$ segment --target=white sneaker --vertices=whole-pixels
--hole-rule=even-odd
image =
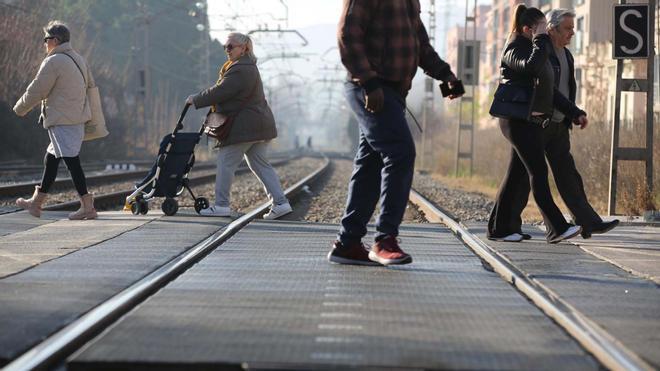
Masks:
[[[263,219],[269,220],[273,220],[279,218],[292,212],[292,208],[288,202],[278,205],[272,205],[270,211],[267,213],[263,215]]]
[[[548,241],[548,243],[557,243],[564,240],[572,238],[576,236],[581,233],[582,229],[582,227],[578,225],[569,227],[564,233],[563,233],[557,237]]]
[[[228,207],[224,207],[216,205],[214,205],[200,211],[200,215],[205,216],[228,217],[232,216],[232,210]]]
[[[511,242],[519,242],[523,240],[524,238],[521,234],[517,233],[514,233],[504,237],[489,237],[489,239],[494,241]]]

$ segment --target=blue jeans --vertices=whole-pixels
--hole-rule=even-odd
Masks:
[[[360,137],[358,148],[354,161],[354,168],[349,184],[347,204],[345,212],[342,218],[339,239],[344,245],[361,240],[367,233],[366,227],[380,198],[380,212],[376,221],[376,241],[388,235],[396,236],[406,208],[414,172],[415,152],[414,142],[405,118],[405,99],[388,87],[383,87],[385,99],[383,110],[375,114],[370,113],[364,108],[365,102],[364,89],[348,81],[345,86],[345,93],[348,103],[355,114],[359,125]]]

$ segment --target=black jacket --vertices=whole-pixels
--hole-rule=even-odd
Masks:
[[[574,103],[576,99],[576,82],[575,77],[574,58],[571,53],[567,48],[564,48],[569,68],[569,94],[568,98],[570,102]],[[555,78],[555,88],[558,89],[559,85],[561,71],[560,68],[560,63],[558,57],[554,51],[554,47],[549,56],[549,59],[553,67]],[[567,115],[563,121],[570,129],[572,126],[572,121]],[[580,113],[586,115],[584,111],[580,110]]]
[[[501,67],[501,83],[507,85],[512,85],[513,89],[516,85],[523,86],[533,86],[535,77],[539,75],[551,55],[553,46],[550,37],[545,34],[536,35],[532,41],[523,36],[519,35],[509,42],[506,46],[502,56]],[[555,73],[553,97],[553,106],[566,115],[567,120],[572,121],[584,113],[573,103],[575,92],[573,92],[573,101],[561,94],[558,89],[559,76],[557,74],[558,70],[553,68]],[[575,84],[574,78],[572,83]]]

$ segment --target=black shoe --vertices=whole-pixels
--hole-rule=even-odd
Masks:
[[[360,242],[352,243],[345,247],[340,241],[334,241],[332,248],[327,257],[330,262],[340,264],[375,266],[381,266],[380,263],[370,260],[369,255],[369,250],[365,245]]]
[[[533,237],[529,234],[521,232],[516,232],[519,233],[523,238],[523,240],[531,240],[532,238]]]
[[[617,226],[621,222],[617,219],[607,222],[603,222],[597,223],[591,226],[590,230],[583,230],[581,234],[584,239],[590,238],[592,234],[602,234],[607,232],[611,230]]]

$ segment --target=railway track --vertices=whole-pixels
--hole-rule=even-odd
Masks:
[[[31,164],[16,163],[12,164],[8,164],[0,165],[0,174],[5,174],[9,173],[14,174],[21,175],[40,174],[43,170],[43,164],[36,164],[38,165]],[[102,162],[104,163],[83,163],[82,166],[85,171],[99,171],[105,169],[110,163]],[[140,166],[148,166],[149,164],[145,161],[131,161],[129,165]]]
[[[86,177],[87,185],[91,186],[116,182],[128,181],[143,178],[148,171],[143,169],[139,170],[125,171],[106,174],[94,175]],[[28,194],[34,191],[34,187],[40,184],[40,182],[30,181],[0,186],[0,197],[16,196]],[[55,190],[59,190],[71,188],[72,184],[70,178],[60,178],[55,181],[50,189]],[[213,164],[200,164],[195,167],[195,170],[207,170],[212,169],[216,166]]]
[[[87,185],[92,186],[140,179],[145,176],[148,170],[144,169],[136,170],[119,171],[105,174],[89,175],[86,177]],[[33,192],[35,186],[39,185],[40,181],[27,181],[0,185],[0,197],[22,196]],[[72,188],[71,178],[57,178],[51,187],[51,190],[55,191]],[[194,167],[194,172],[213,170],[217,165],[213,162],[198,163]],[[285,161],[297,157],[292,153],[278,153],[271,156],[273,162]],[[5,166],[5,169],[17,168],[29,169],[40,177],[43,170],[43,166],[17,166]],[[136,163],[146,167],[152,166],[153,162],[141,161]],[[99,166],[97,170],[102,170],[105,166]],[[87,165],[86,171],[93,171]],[[0,174],[3,173],[2,167],[0,167]]]
[[[267,202],[256,206],[250,211],[232,222],[212,235],[120,292],[45,339],[5,366],[3,371],[44,369],[55,366],[123,315],[143,301],[162,287],[180,275],[244,227],[251,221],[266,212],[271,203]],[[308,184],[318,178],[328,169],[329,161],[326,157],[322,165],[285,190],[286,196],[292,198]]]
[[[505,257],[485,244],[465,226],[448,212],[435,205],[413,189],[410,195],[410,202],[423,212],[427,221],[446,225],[461,242],[480,259],[487,270],[495,272],[561,328],[599,362],[603,367],[614,370],[652,370],[651,366],[596,324],[542,284],[519,269]],[[167,263],[49,337],[6,366],[5,370],[41,369],[55,366],[125,314],[201,260],[212,251],[220,246],[254,219],[267,210],[269,203],[264,203],[254,208],[208,238]],[[331,166],[327,158],[320,167],[286,190],[287,197],[291,199],[308,185],[318,183]]]
[[[87,177],[88,185],[98,185],[136,180],[143,178],[146,174],[145,170],[118,173]],[[112,192],[95,195],[95,205],[99,210],[107,209],[119,206],[123,206],[125,199],[133,190],[129,190]],[[30,194],[38,183],[32,182],[0,187],[0,196],[6,197]],[[80,204],[78,200],[65,202],[44,206],[42,210],[57,211],[65,211],[76,210]],[[191,187],[193,187],[212,182],[215,180],[215,173],[210,173],[199,175],[189,177]],[[286,157],[271,161],[272,165],[276,166],[285,164],[296,157]],[[60,188],[70,188],[71,184],[69,178],[56,181]],[[195,167],[195,171],[215,169],[215,164],[203,164]],[[238,168],[236,174],[249,172],[249,169],[244,165]],[[56,189],[55,184],[52,188]]]
[[[410,194],[410,201],[422,211],[429,222],[441,223],[449,227],[456,237],[460,240],[476,255],[480,258],[485,268],[495,272],[527,298],[544,313],[558,324],[586,350],[608,369],[617,370],[653,370],[654,368],[617,340],[601,327],[534,278],[526,274],[512,263],[504,256],[484,243],[463,224],[454,217],[447,211],[442,209],[413,189]]]

